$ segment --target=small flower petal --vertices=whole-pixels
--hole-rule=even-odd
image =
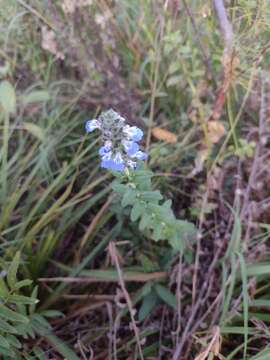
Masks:
[[[135,126],[131,126],[127,125],[123,127],[123,131],[130,140],[136,141],[140,141],[142,139],[143,135],[143,131],[137,127]]]
[[[130,141],[126,140],[123,140],[122,143],[124,146],[126,153],[130,156],[131,156],[136,153],[139,149],[139,145],[135,142]]]
[[[113,159],[111,166],[112,171],[113,170],[120,171],[124,171],[125,167],[125,165],[124,161],[120,152],[117,152],[114,158]]]
[[[139,160],[143,160],[142,161],[146,160],[148,156],[147,155],[146,153],[139,150],[140,151],[138,151],[133,155],[130,157],[135,158]]]
[[[85,128],[87,132],[91,132],[98,128],[100,128],[100,122],[98,120],[94,119],[92,120],[88,120],[85,125]]]
[[[101,163],[101,167],[103,168],[110,169],[112,165],[113,161],[111,160],[106,160],[102,159]]]
[[[135,161],[129,160],[128,159],[127,164],[131,169],[135,170],[136,169],[137,163]]]
[[[110,152],[112,147],[112,143],[109,141],[105,142],[105,145],[100,148],[99,151],[99,155],[102,156],[106,155],[109,151]]]

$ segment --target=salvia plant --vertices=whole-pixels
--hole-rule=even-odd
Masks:
[[[143,137],[143,131],[137,127],[128,125],[125,119],[112,109],[102,113],[97,119],[89,120],[86,123],[86,131],[90,133],[97,129],[101,132],[102,145],[99,150],[99,154],[101,159],[101,167],[112,171],[115,178],[112,185],[113,190],[121,197],[121,203],[122,207],[130,207],[130,217],[131,221],[138,222],[140,230],[155,241],[163,240],[167,240],[174,249],[182,253],[188,241],[194,239],[195,233],[195,228],[193,224],[187,221],[177,219],[173,213],[171,200],[164,200],[159,190],[153,190],[151,179],[153,175],[152,171],[147,170],[143,162],[147,158],[147,154],[141,150],[138,143]]]

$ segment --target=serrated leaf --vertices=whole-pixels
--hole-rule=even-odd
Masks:
[[[180,235],[186,238],[184,239],[190,239],[196,235],[196,229],[193,223],[183,220],[177,220],[177,225],[178,231],[182,234]]]
[[[5,80],[0,82],[0,105],[4,111],[8,114],[14,113],[16,109],[16,96],[15,91],[13,86],[9,81]]]
[[[142,215],[145,210],[145,206],[141,204],[138,201],[133,207],[131,211],[130,217],[133,222],[137,221],[141,215]]]
[[[7,274],[7,280],[8,284],[12,290],[15,285],[17,281],[17,273],[20,261],[20,253],[21,252],[17,251],[12,261]]]
[[[182,253],[185,247],[185,239],[183,239],[178,231],[174,232],[172,234],[169,238],[169,242],[173,249]]]
[[[162,199],[163,198],[159,191],[145,191],[141,192],[141,197],[143,200],[152,202],[153,201],[158,201]]]
[[[155,287],[155,289],[160,298],[166,303],[170,306],[175,309],[177,309],[177,301],[175,295],[171,293],[171,291],[165,287],[159,284],[156,284]]]
[[[154,230],[152,236],[153,240],[158,241],[162,239],[162,232],[163,228],[161,224],[159,223],[158,223],[154,226]]]
[[[132,189],[128,189],[125,193],[124,195],[121,203],[122,207],[125,207],[129,205],[133,205],[135,200],[136,200],[136,191]]]
[[[139,225],[139,229],[142,231],[146,228],[150,226],[152,222],[152,219],[151,215],[150,215],[145,212],[144,215],[143,217],[142,215]]]
[[[124,194],[126,192],[127,188],[125,185],[121,184],[120,184],[116,181],[115,180],[112,184],[112,189],[116,192],[120,194]]]
[[[29,319],[27,317],[8,308],[5,305],[1,304],[0,305],[0,317],[11,321],[18,322],[26,324],[29,323]]]
[[[43,129],[39,126],[35,124],[27,122],[23,122],[25,123],[23,125],[24,129],[37,138],[41,141],[44,141],[45,137],[45,133],[44,129]]]

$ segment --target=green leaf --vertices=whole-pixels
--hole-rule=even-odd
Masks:
[[[166,303],[170,306],[175,309],[177,309],[177,301],[175,295],[171,293],[171,291],[165,287],[159,284],[156,284],[155,287],[155,289],[160,298]]]
[[[7,279],[8,285],[9,285],[11,289],[13,289],[17,281],[17,273],[20,261],[20,253],[18,250],[15,255],[12,261],[7,274]]]
[[[159,191],[144,191],[142,192],[141,193],[141,198],[146,201],[148,202],[149,200],[149,202],[158,201],[162,199],[163,198]]]
[[[150,226],[152,222],[152,219],[151,215],[147,214],[147,212],[145,212],[143,216],[141,218],[139,225],[139,229],[142,231],[146,228]]]
[[[0,346],[4,348],[9,349],[10,347],[10,345],[8,341],[1,335],[0,336]]]
[[[6,297],[9,293],[9,291],[3,278],[1,276],[0,279],[0,296]]]
[[[48,340],[48,341],[62,356],[68,360],[80,360],[73,350],[72,350],[63,342],[57,337],[53,335],[48,335],[44,337]]]
[[[20,342],[16,337],[17,336],[15,336],[8,334],[7,336],[7,340],[12,346],[18,348],[19,350],[22,346]]]
[[[153,291],[152,290],[149,294],[144,297],[142,304],[139,311],[139,321],[143,321],[151,312],[158,302],[158,298],[156,293]]]
[[[23,94],[22,100],[24,105],[26,105],[30,103],[43,102],[45,102],[49,100],[50,99],[50,95],[48,91],[44,90],[36,90],[24,95]]]
[[[5,81],[1,81],[0,86],[0,105],[6,113],[6,114],[10,114],[15,112],[16,108],[16,97],[14,88],[12,84],[8,81],[4,80]]]
[[[40,314],[43,316],[48,317],[62,317],[66,316],[61,312],[56,310],[46,310],[44,312],[43,310]]]
[[[259,299],[251,300],[250,302],[250,306],[255,307],[270,307],[270,299],[265,299],[261,298],[263,299]]]
[[[242,282],[242,289],[243,305],[244,325],[245,332],[244,333],[244,357],[245,359],[247,354],[248,338],[248,304],[249,300],[248,295],[248,290],[247,279],[246,266],[244,258],[242,254],[238,253],[238,258],[239,256],[241,274]]]
[[[169,242],[170,244],[175,250],[180,252],[181,253],[182,253],[185,247],[185,239],[183,239],[180,233],[176,231],[175,230],[169,238]]]
[[[17,334],[17,332],[16,328],[11,325],[4,320],[0,319],[0,331],[4,332]]]
[[[33,350],[34,354],[36,355],[37,359],[42,360],[46,360],[46,357],[43,351],[38,347],[34,347]]]
[[[141,293],[143,297],[144,297],[150,293],[152,289],[153,285],[153,282],[149,282],[145,284],[140,290]]]
[[[7,299],[8,302],[16,304],[30,304],[28,305],[36,304],[40,301],[39,300],[35,298],[32,298],[20,295],[9,295]]]
[[[247,270],[247,275],[250,276],[251,276],[270,275],[270,263],[259,263],[255,264],[249,265],[246,266]]]
[[[270,358],[270,349],[268,348],[267,348],[263,350],[254,356],[249,359],[250,360],[269,360]]]
[[[144,271],[147,272],[152,272],[157,271],[159,270],[159,266],[158,263],[153,260],[152,260],[144,254],[140,254],[139,253],[138,258],[142,265]]]
[[[31,298],[37,298],[38,292],[38,286],[35,286],[31,294]],[[36,303],[35,303],[29,306],[29,312],[30,314],[34,314],[34,313],[36,309]]]
[[[43,332],[42,331],[46,333],[51,329],[51,326],[49,322],[41,315],[36,313],[31,316],[31,320],[34,328],[38,330],[39,333]]]
[[[10,349],[8,349],[4,347],[0,346],[0,354],[5,356],[9,356],[12,359],[16,359],[15,357],[15,353]]]
[[[145,209],[145,207],[146,206],[142,205],[138,200],[133,207],[131,211],[130,217],[133,222],[138,220],[140,216],[144,213]]]
[[[0,317],[8,320],[16,322],[25,323],[25,324],[29,323],[29,319],[25,316],[15,311],[11,310],[4,305],[2,304],[0,304]]]
[[[156,223],[154,227],[154,231],[153,232],[152,237],[154,241],[159,241],[162,237],[162,235],[163,227],[161,223]]]
[[[32,284],[32,280],[28,279],[26,279],[21,281],[20,281],[15,284],[13,289],[16,290],[18,290],[23,287],[28,286]]]
[[[125,185],[121,184],[116,180],[112,183],[112,189],[116,192],[120,194],[124,194],[126,192],[127,188]]]
[[[132,189],[128,189],[125,193],[124,195],[121,203],[122,207],[125,207],[129,205],[133,205],[136,199],[136,191]]]

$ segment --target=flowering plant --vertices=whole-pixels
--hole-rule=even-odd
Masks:
[[[192,223],[182,220],[176,219],[174,213],[171,208],[171,200],[164,200],[159,190],[153,191],[151,179],[154,174],[150,171],[145,169],[142,162],[147,158],[147,154],[140,150],[138,143],[143,137],[143,131],[137,127],[128,125],[123,117],[113,110],[108,110],[100,115],[97,119],[86,121],[86,131],[91,132],[97,129],[101,130],[101,134],[103,145],[99,150],[99,154],[101,158],[101,167],[112,170],[116,178],[112,185],[113,190],[122,198],[121,203],[122,207],[131,207],[130,215],[131,221],[139,221],[139,229],[155,241],[164,240],[168,240],[171,246],[182,253],[188,240],[194,238],[195,232],[195,228]]]
[[[139,148],[138,142],[142,139],[143,135],[142,130],[135,126],[131,126],[125,123],[125,119],[113,110],[111,109],[100,115],[98,119],[90,120],[86,121],[86,131],[91,132],[98,128],[101,132],[102,136],[103,145],[99,150],[99,154],[101,157],[101,167],[122,172],[127,168],[136,169],[137,164],[137,160],[145,160],[147,157],[146,153],[142,152]]]

